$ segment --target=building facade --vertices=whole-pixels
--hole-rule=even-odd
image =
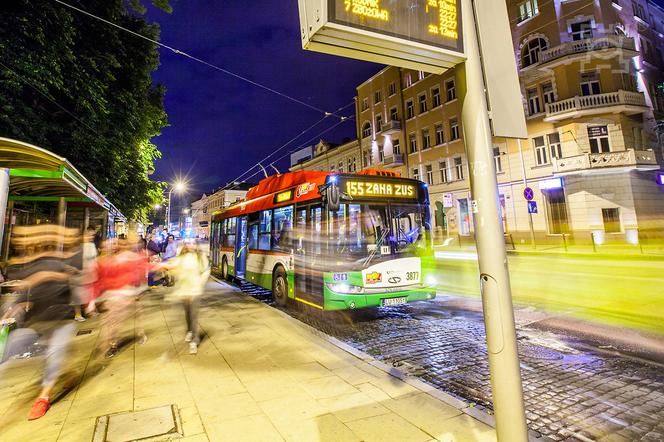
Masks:
[[[216,191],[210,195],[203,194],[201,198],[191,203],[190,211],[190,215],[192,219],[192,230],[195,236],[202,238],[209,238],[209,228],[211,217],[214,213],[235,203],[245,198],[247,192],[254,184],[242,182],[230,184]]]
[[[527,242],[533,234],[538,242],[559,242],[564,234],[570,241],[603,243],[616,242],[637,243],[643,239],[662,235],[664,228],[664,189],[655,182],[662,160],[662,137],[656,126],[664,117],[664,11],[654,3],[631,0],[604,0],[583,4],[568,0],[507,2],[528,130],[528,140],[495,138],[493,149],[499,187],[502,222],[506,233],[519,242]],[[473,236],[471,201],[455,70],[437,76],[388,66],[357,88],[357,125],[363,166],[388,167],[429,184],[432,216],[439,238]],[[309,169],[315,158],[299,165]],[[338,164],[332,151],[328,163]]]

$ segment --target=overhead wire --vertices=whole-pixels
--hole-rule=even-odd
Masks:
[[[177,54],[202,64],[230,76],[277,95],[281,97],[321,113],[327,116],[334,116],[341,119],[342,116],[310,104],[251,79],[197,57],[189,54],[177,48],[168,45],[131,30],[84,10],[60,0],[52,0],[57,3],[126,32],[139,38],[143,39],[170,51]]]
[[[302,131],[297,135],[289,140],[285,143],[273,151],[268,155],[252,166],[239,176],[229,182],[233,183],[242,180],[245,174],[250,172],[253,168],[258,167],[263,163],[279,152],[284,149],[294,141],[319,124],[327,118],[327,116],[325,116],[307,128]],[[342,111],[351,105],[354,104],[354,100],[348,104],[339,108],[336,112],[340,112]],[[345,117],[340,119],[339,123],[349,120],[351,118]],[[276,160],[272,162],[267,164],[268,166],[279,160]]]

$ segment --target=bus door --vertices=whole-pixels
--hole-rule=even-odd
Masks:
[[[235,276],[239,278],[244,278],[246,270],[247,248],[247,216],[237,217],[237,239],[235,247],[235,254],[236,258],[235,267]]]
[[[295,239],[295,296],[300,300],[323,307],[323,286],[324,254],[326,247],[323,235],[323,214],[321,205],[316,205],[305,208],[299,208],[296,212],[296,223],[297,235]]]

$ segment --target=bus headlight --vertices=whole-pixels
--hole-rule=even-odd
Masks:
[[[437,283],[437,282],[436,278],[432,276],[427,276],[425,282],[426,286],[431,287],[431,286],[435,286]]]
[[[336,293],[345,294],[360,294],[364,292],[364,288],[358,286],[342,283],[327,283],[327,288]]]

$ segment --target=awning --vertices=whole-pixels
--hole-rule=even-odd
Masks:
[[[9,189],[9,200],[20,201],[57,201],[64,196],[66,202],[81,203],[91,203],[108,210],[110,215],[116,219],[126,222],[126,217],[100,192],[65,158],[59,156],[45,149],[19,141],[0,137],[0,167],[9,169],[10,180]]]

